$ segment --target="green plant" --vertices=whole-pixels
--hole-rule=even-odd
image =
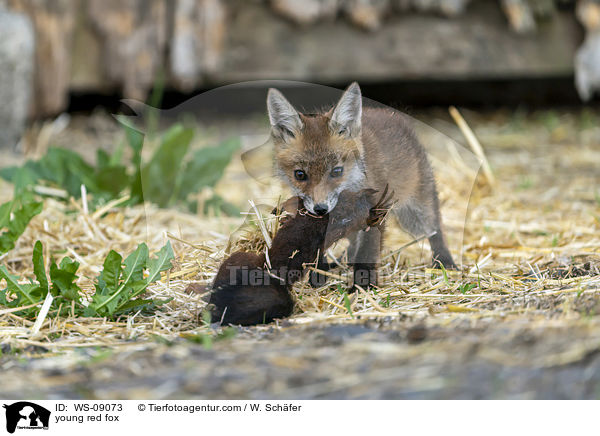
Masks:
[[[458,289],[463,295],[470,291],[476,287],[476,285],[471,283],[465,283],[461,285],[460,285]]]
[[[32,218],[40,213],[42,209],[42,203],[31,200],[24,197],[16,197],[15,199],[0,205],[0,230],[5,229],[0,235],[0,255],[5,253],[13,249],[18,238],[22,235]]]
[[[153,300],[137,299],[139,295],[145,291],[148,285],[160,279],[160,273],[171,268],[171,261],[175,258],[169,241],[158,253],[157,258],[150,258],[148,247],[143,243],[138,246],[136,250],[123,261],[122,256],[113,250],[109,253],[104,262],[104,268],[97,280],[95,287],[95,292],[89,305],[83,313],[87,316],[111,316],[117,313],[139,308],[153,303]],[[148,276],[143,277],[146,271]]]
[[[81,290],[76,283],[79,264],[68,257],[63,258],[58,266],[53,260],[50,264],[50,279],[46,274],[44,267],[43,246],[38,240],[34,247],[32,259],[36,282],[30,279],[28,283],[19,283],[18,278],[8,272],[5,266],[0,266],[0,278],[6,281],[7,287],[0,291],[0,304],[10,308],[16,308],[31,305],[35,306],[16,312],[26,317],[34,317],[39,309],[37,305],[44,300],[49,291],[53,297],[51,313],[57,314],[58,310],[65,315],[73,306],[73,315],[86,316],[103,316],[112,317],[136,309],[152,309],[171,300],[155,300],[138,298],[150,284],[160,279],[160,273],[171,268],[171,260],[175,257],[169,242],[158,253],[157,257],[151,258],[146,244],[140,244],[136,250],[123,261],[118,253],[111,251],[104,262],[104,268],[97,280],[91,301],[84,303]]]
[[[51,147],[39,161],[28,160],[22,167],[8,167],[0,170],[0,177],[17,185],[20,176],[20,189],[26,189],[41,184],[45,184],[65,190],[69,196],[77,198],[81,196],[81,186],[85,185],[88,193],[93,194],[95,203],[106,201],[116,197],[125,189],[129,180],[125,166],[116,162],[118,154],[111,158],[102,149],[97,152],[97,158],[98,164],[95,168],[85,162],[81,156],[73,151],[61,148]]]
[[[81,194],[81,186],[85,185],[87,192],[91,195],[90,206],[93,208],[126,193],[130,195],[129,205],[147,201],[152,202],[161,207],[170,207],[182,204],[192,210],[196,205],[191,196],[205,188],[214,186],[220,179],[233,154],[240,146],[239,138],[235,138],[224,141],[213,147],[206,147],[190,152],[189,148],[194,135],[194,130],[177,123],[163,134],[155,151],[147,162],[143,162],[142,153],[144,142],[144,135],[128,126],[125,127],[125,144],[131,149],[131,161],[127,164],[123,163],[124,145],[120,146],[110,155],[103,150],[97,150],[96,166],[90,165],[76,152],[62,148],[53,147],[48,150],[47,154],[37,161],[29,160],[21,167],[9,167],[0,169],[0,177],[17,185],[22,190],[31,190],[37,185],[46,185],[64,190],[68,196],[79,198]],[[218,196],[214,196],[207,204],[211,207],[224,213],[232,214],[239,213],[239,210]]]
[[[444,282],[448,287],[450,284],[448,277],[447,271],[443,264],[439,263],[439,267],[441,268]]]
[[[556,111],[552,110],[545,110],[538,113],[536,117],[538,122],[540,122],[548,131],[552,131],[561,125],[561,120],[559,115]]]
[[[385,298],[385,300],[381,301],[380,305],[385,308],[389,308],[391,305],[391,298],[389,293],[388,293]]]
[[[207,147],[196,150],[188,157],[189,146],[193,137],[193,130],[184,128],[180,125],[176,125],[165,133],[159,146],[150,161],[142,167],[141,177],[144,199],[163,207],[169,207],[182,202],[192,208],[195,204],[189,197],[205,188],[214,186],[222,177],[226,167],[229,163],[232,155],[239,147],[239,142],[237,138],[227,140],[214,147]],[[227,206],[222,205],[227,203],[218,196],[212,201],[220,209],[225,211]]]
[[[344,306],[349,314],[350,314],[352,318],[356,318],[355,317],[353,313],[350,300],[348,297],[347,291],[343,293]]]
[[[520,178],[518,185],[518,189],[521,190],[526,190],[531,188],[534,186],[534,182],[532,178],[530,177],[525,177],[525,176]]]
[[[216,334],[206,333],[201,333],[186,335],[185,338],[189,341],[194,343],[201,344],[204,348],[208,349],[212,348],[213,344],[218,341],[227,340],[232,338],[236,335],[237,331],[234,327],[227,327],[222,330]]]

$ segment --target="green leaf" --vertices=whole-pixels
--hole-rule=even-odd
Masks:
[[[48,292],[49,288],[48,280],[46,275],[43,254],[43,248],[42,244],[38,239],[34,246],[32,259],[33,263],[34,270],[34,274],[39,283],[40,290],[45,294]]]
[[[38,285],[32,284],[18,284],[18,276],[14,276],[7,271],[6,267],[2,265],[0,268],[0,280],[5,279],[7,284],[7,288],[1,291],[5,295],[5,301],[9,300],[6,297],[9,293],[13,294],[14,299],[9,303],[9,307],[17,307],[20,305],[26,305],[41,302],[41,298],[36,298],[32,295],[32,291],[39,286]]]
[[[152,300],[153,305],[157,307],[168,303],[174,300],[174,297],[169,297],[161,300],[157,300],[159,299]]]
[[[124,125],[127,143],[132,150],[134,154],[134,164],[141,164],[141,153],[144,141],[144,135],[140,131],[136,130],[129,126]]]
[[[133,281],[138,282],[143,280],[143,272],[149,257],[149,252],[148,248],[145,243],[141,243],[134,252],[125,259],[124,263],[125,267],[123,275],[126,282]]]
[[[15,234],[19,236],[23,233],[32,218],[37,215],[42,211],[43,204],[40,202],[30,202],[24,204],[14,212],[14,219],[11,220],[8,226],[9,230]]]
[[[122,163],[123,158],[124,148],[123,142],[120,142],[116,147],[111,156],[110,155],[109,166],[120,166]]]
[[[171,262],[174,258],[174,255],[170,241],[168,241],[166,245],[157,253],[157,257],[150,259],[149,266],[149,274],[146,280],[148,284],[152,283],[159,279],[160,279],[160,273],[169,269],[172,268]]]
[[[215,193],[208,199],[204,203],[204,208],[203,213],[207,214],[211,211],[217,215],[222,214],[229,216],[240,216],[241,211],[238,207],[227,201],[222,197]],[[189,209],[192,212],[196,212],[198,205],[198,201],[192,201],[188,203]]]
[[[99,169],[103,169],[106,168],[110,166],[110,157],[108,153],[103,149],[99,148],[96,153],[96,162]]]
[[[442,269],[443,277],[444,281],[447,286],[451,285],[450,284],[448,277],[447,271],[443,264],[439,263],[439,267]]]
[[[107,197],[114,198],[116,197],[129,185],[130,179],[124,166],[108,166],[97,171],[96,178],[96,185],[98,189],[97,194],[106,194]]]
[[[98,284],[96,287],[96,294],[104,295],[111,289],[116,289],[118,285],[121,274],[121,268],[122,256],[112,249],[104,260],[103,269],[98,279]]]
[[[160,278],[160,273],[172,267],[171,262],[174,256],[170,242],[158,252],[157,258],[150,258],[148,248],[145,243],[140,244],[134,252],[125,259],[123,267],[121,263],[122,257],[112,250],[105,261],[104,268],[96,285],[96,292],[92,297],[92,301],[86,314],[94,312],[102,316],[111,316],[122,311],[137,307],[136,298],[146,290],[147,286]],[[147,268],[148,276],[144,279],[144,272]]]
[[[81,185],[84,184],[89,192],[94,192],[98,191],[94,177],[94,168],[85,162],[81,156],[75,152],[70,150],[59,148],[50,148],[47,153],[39,162],[46,173],[45,179],[52,181],[64,189],[72,196],[76,198],[80,198],[80,193]]]
[[[40,169],[36,167],[38,166],[32,164],[32,165],[22,167],[17,169],[14,175],[12,182],[14,186],[14,198],[24,201],[23,195],[28,192],[29,186],[34,185],[37,181],[39,177],[38,173]]]
[[[96,157],[97,169],[100,170],[116,167],[122,167],[123,144],[122,142],[117,145],[112,155],[108,153],[102,149],[97,149],[97,159]]]
[[[141,169],[142,163],[141,153],[144,141],[144,135],[140,132],[128,126],[125,126],[125,132],[128,146],[131,148],[133,153],[132,158],[132,162],[134,169],[134,174],[131,179],[130,184],[130,195],[133,202],[143,202],[144,200],[143,195]]]
[[[10,201],[0,205],[0,229],[7,228],[8,224],[10,221],[10,215],[14,201]]]
[[[10,211],[7,219],[6,216],[6,212],[15,207],[15,199],[9,207],[4,204],[0,208],[1,218],[3,221],[1,227],[8,229],[1,234],[0,235],[0,255],[13,249],[18,238],[22,235],[32,218],[40,213],[42,209],[42,202],[29,202],[22,205],[14,211],[12,219],[10,217]]]
[[[128,301],[122,305],[120,307],[120,311],[125,312],[136,309],[142,308],[142,307],[151,305],[154,303],[153,300],[149,299],[135,299],[137,300],[132,300]]]
[[[106,298],[102,298],[96,306],[96,310],[100,310],[106,307],[109,314],[113,314],[118,306],[125,300],[127,291],[135,285],[140,286],[143,282],[143,272],[148,260],[148,248],[143,242],[125,261],[125,267],[122,272],[123,278],[122,282],[120,281],[121,275],[121,255],[112,256],[108,265],[106,261],[102,274],[107,276],[104,279],[106,286],[102,295],[111,294]],[[111,253],[117,253],[113,251]]]
[[[351,316],[353,318],[355,317],[352,310],[351,303],[346,292],[344,292],[343,295],[344,306],[348,312]]]
[[[162,300],[144,299],[137,299],[128,301],[119,307],[119,312],[121,313],[142,309],[144,312],[152,310],[169,302],[173,300],[173,297],[170,297]]]
[[[78,277],[76,273],[79,267],[79,263],[65,256],[60,263],[60,267],[53,262],[50,267],[50,276],[52,283],[51,291],[54,296],[61,296],[70,301],[75,301],[80,303],[81,299],[81,290],[75,282]]]
[[[16,172],[19,168],[15,166],[8,166],[10,167],[5,167],[0,169],[0,177],[5,180],[9,182],[12,182],[15,176]]]
[[[106,257],[103,269],[97,280],[95,293],[90,304],[86,307],[82,303],[81,289],[76,285],[79,263],[65,256],[58,266],[53,260],[50,266],[50,283],[44,269],[43,244],[38,240],[34,247],[32,260],[34,265],[34,274],[39,283],[18,284],[18,277],[9,273],[5,266],[0,266],[0,280],[6,280],[7,288],[0,291],[0,304],[7,307],[17,307],[33,304],[42,303],[49,290],[55,298],[50,309],[59,315],[71,310],[69,305],[63,305],[64,301],[75,302],[75,315],[92,316],[111,316],[133,310],[151,310],[173,299],[146,299],[136,298],[152,283],[160,279],[160,273],[172,267],[171,260],[175,257],[169,242],[158,252],[156,257],[150,257],[148,247],[143,243],[123,261],[122,256],[113,250]],[[38,306],[20,311],[23,316],[33,317],[40,311]],[[64,309],[57,313],[60,306]]]
[[[178,197],[177,193],[179,189],[181,174],[181,166],[188,149],[194,133],[192,129],[187,129],[180,125],[176,125],[167,131],[163,137],[160,145],[149,162],[143,167],[141,177],[144,198],[155,203],[161,207],[166,207],[172,204]]]
[[[234,153],[240,146],[239,138],[228,139],[215,147],[207,147],[188,154],[194,131],[179,124],[174,126],[164,134],[156,151],[145,165],[142,161],[142,150],[144,142],[144,135],[131,127],[125,126],[126,141],[120,144],[112,155],[102,150],[97,151],[97,163],[96,168],[87,163],[79,153],[63,148],[51,147],[43,157],[36,161],[27,161],[22,167],[12,167],[0,169],[0,176],[12,182],[19,196],[29,195],[34,185],[47,185],[61,188],[74,198],[79,198],[81,194],[81,185],[85,185],[88,193],[92,196],[88,201],[91,208],[122,195],[124,191],[129,191],[130,199],[126,204],[137,204],[145,200],[153,202],[161,207],[171,206],[179,202],[189,205],[189,196],[208,186],[214,186],[222,176]],[[208,206],[215,210],[229,214],[237,212],[233,206],[224,201]],[[124,166],[122,162],[124,143],[132,149],[131,166]]]
[[[184,171],[182,172],[183,176],[181,183],[181,189],[179,193],[179,199],[185,200],[189,194],[198,192],[203,188],[209,186],[214,186],[222,177],[226,167],[230,162],[233,154],[240,146],[239,138],[233,138],[222,143],[215,147],[209,147],[196,150],[192,155],[191,159],[187,164]]]
[[[74,261],[68,257],[65,257],[61,260],[60,265],[60,269],[70,273],[75,274],[80,266],[79,262],[75,261]]]

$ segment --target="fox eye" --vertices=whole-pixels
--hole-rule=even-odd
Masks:
[[[340,177],[343,173],[343,169],[345,169],[341,166],[337,166],[332,169],[331,174],[330,172],[331,177]]]
[[[295,170],[294,173],[295,178],[300,181],[303,181],[307,179],[307,174],[302,170]]]

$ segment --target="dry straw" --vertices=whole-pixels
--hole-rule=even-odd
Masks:
[[[290,323],[329,322],[351,322],[357,319],[414,317],[443,324],[458,318],[473,322],[483,318],[501,319],[522,318],[539,323],[568,323],[600,308],[597,302],[600,285],[600,205],[588,187],[597,174],[575,170],[600,160],[599,148],[565,144],[547,147],[539,158],[533,156],[540,144],[522,142],[518,153],[530,153],[521,160],[515,159],[514,148],[484,131],[480,137],[489,139],[495,146],[486,150],[489,161],[494,164],[497,180],[493,193],[477,184],[472,191],[465,225],[463,194],[471,192],[464,164],[457,158],[437,172],[447,237],[456,257],[462,256],[461,271],[431,270],[428,244],[422,239],[415,243],[389,219],[380,273],[380,288],[344,295],[349,271],[344,261],[341,268],[328,272],[329,282],[321,288],[312,288],[305,282],[298,283],[292,290],[297,306]],[[39,325],[19,316],[15,310],[0,307],[0,341],[19,347],[38,345],[57,350],[85,346],[134,346],[131,340],[173,339],[209,331],[200,320],[207,288],[224,258],[234,250],[263,251],[277,230],[277,219],[254,204],[242,217],[211,217],[158,209],[153,206],[119,207],[126,197],[117,200],[94,212],[89,210],[84,192],[83,200],[64,202],[49,196],[45,201],[43,212],[33,220],[14,250],[1,259],[10,272],[23,278],[34,277],[31,259],[33,243],[40,238],[47,252],[45,258],[69,255],[81,263],[78,284],[88,294],[109,250],[114,249],[123,254],[131,253],[140,242],[147,242],[151,250],[157,250],[170,238],[176,255],[173,269],[148,289],[147,297],[174,298],[151,317],[136,313],[113,320],[67,316],[60,318],[39,316]],[[249,198],[258,203],[266,203],[266,192],[270,190],[271,205],[282,195],[277,185],[265,186],[254,182],[245,173],[239,159],[235,159],[216,190],[229,199],[238,194],[237,204],[244,204]],[[4,200],[10,197],[11,187],[5,184],[0,190]],[[523,175],[534,177],[534,183],[524,187]],[[448,156],[458,156],[449,147]],[[333,251],[340,255],[341,243]],[[562,165],[553,166],[558,158]]]

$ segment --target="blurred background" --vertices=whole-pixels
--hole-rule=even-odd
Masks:
[[[100,105],[115,110],[121,97],[145,101],[158,85],[163,92],[162,106],[174,105],[191,95],[224,84],[257,79],[286,79],[341,86],[358,79],[366,96],[386,104],[412,106],[463,104],[482,106],[530,104],[578,104],[592,100],[595,89],[600,85],[600,3],[591,0],[178,0],[0,0],[0,94],[3,103],[0,115],[1,144],[8,147],[18,142],[25,120],[53,117],[63,112],[91,110]]]
[[[217,145],[232,135],[262,135],[256,140],[239,145],[242,151],[264,142],[269,129],[264,106],[267,87],[278,86],[297,107],[310,111],[337,101],[337,90],[357,80],[366,98],[406,112],[465,145],[464,139],[447,113],[448,105],[460,106],[477,131],[480,120],[518,128],[524,119],[533,117],[552,136],[564,139],[569,117],[575,117],[575,124],[594,125],[598,114],[595,92],[600,86],[600,2],[589,0],[215,0],[0,0],[0,148],[5,167],[45,156],[49,148],[60,147],[76,151],[87,162],[97,163],[99,150],[119,157],[122,143],[133,144],[112,114],[142,114],[136,127],[152,140],[154,131],[182,122],[197,132],[191,146]],[[247,198],[262,196],[261,191],[224,188],[237,208],[225,207],[231,215],[244,206]],[[270,173],[267,156],[253,175]],[[147,159],[158,144],[156,140],[144,148]],[[224,159],[209,184],[221,178]],[[68,192],[78,198],[79,188],[74,182]],[[50,179],[51,186],[64,188],[66,183]],[[0,177],[14,183],[13,177],[4,170]],[[238,150],[225,146],[229,157]],[[146,110],[154,106],[163,110],[156,113]]]

